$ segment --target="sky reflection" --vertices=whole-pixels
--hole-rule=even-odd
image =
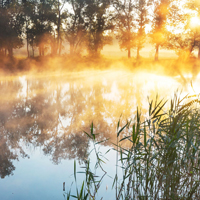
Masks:
[[[83,132],[83,130],[89,132],[91,123],[94,123],[96,133],[100,133],[97,139],[99,141],[109,138],[102,148],[109,149],[111,142],[116,142],[116,128],[119,117],[122,113],[122,124],[127,119],[134,118],[138,106],[140,107],[145,119],[148,108],[148,99],[155,99],[157,93],[160,98],[169,99],[177,89],[183,90],[182,94],[191,93],[189,94],[199,93],[199,83],[200,75],[197,75],[195,81],[191,83],[192,77],[186,75],[173,77],[153,74],[144,72],[136,72],[132,73],[121,70],[116,71],[108,70],[106,71],[87,71],[80,73],[52,74],[48,75],[40,74],[36,76],[31,75],[26,75],[18,77],[3,79],[0,84],[0,91],[1,95],[0,104],[0,175],[2,179],[0,181],[0,199],[63,199],[62,183],[66,181],[68,190],[73,179],[73,164],[75,160],[82,162],[87,158],[92,147],[89,140]],[[114,166],[113,156],[110,156],[110,162],[108,170],[112,175]],[[104,187],[102,193],[107,192]]]

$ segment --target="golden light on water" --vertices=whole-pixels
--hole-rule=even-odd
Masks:
[[[82,129],[84,129],[81,126],[89,127],[91,121],[99,118],[100,114],[104,120],[107,119],[110,123],[116,121],[122,113],[128,118],[133,116],[137,107],[141,108],[145,113],[148,108],[148,100],[154,100],[157,94],[160,99],[170,100],[177,90],[182,91],[182,96],[200,93],[199,75],[194,77],[194,73],[183,71],[182,74],[169,67],[167,71],[158,64],[146,67],[137,68],[130,70],[123,68],[123,64],[117,63],[121,66],[116,69],[108,69],[100,70],[91,69],[75,72],[64,71],[64,72],[57,71],[46,73],[33,73],[21,74],[18,76],[4,76],[2,79],[2,88],[8,85],[7,89],[2,91],[3,95],[1,99],[2,104],[6,104],[9,98],[10,105],[19,102],[25,102],[25,105],[32,104],[33,107],[41,107],[41,112],[49,113],[43,108],[42,101],[46,104],[49,103],[50,108],[47,109],[52,113],[56,112],[57,106],[62,108],[63,113],[69,110],[70,116],[74,116],[75,122],[68,117],[62,120],[65,125],[70,127],[75,125]],[[32,108],[28,106],[25,110]]]
[[[139,90],[142,95],[146,98],[151,94],[152,97],[158,94],[161,96],[171,95],[175,90],[184,88],[184,92],[190,93],[194,93],[191,83],[193,79],[193,75],[190,73],[186,73],[183,75],[173,76],[169,76],[162,74],[158,74],[144,71],[132,72],[124,70],[111,70],[89,70],[82,72],[58,73],[41,75],[33,75],[31,76],[27,75],[16,77],[8,77],[8,79],[4,78],[5,81],[13,81],[18,79],[22,83],[20,95],[26,95],[27,91],[27,81],[37,80],[38,82],[44,81],[46,85],[43,89],[43,87],[39,88],[39,86],[31,91],[28,92],[31,96],[32,92],[36,95],[41,93],[48,88],[49,91],[54,91],[57,87],[58,84],[60,88],[61,87],[67,84],[75,84],[77,89],[85,90],[90,87],[107,88],[104,90],[109,92],[104,92],[103,96],[111,100],[115,101],[122,91],[126,93],[126,90],[135,88]],[[199,87],[198,81],[194,80],[193,85],[196,93]],[[200,78],[199,74],[196,79]]]
[[[136,107],[138,103],[143,107],[148,107],[148,102],[147,98],[154,99],[158,95],[162,98],[170,99],[176,90],[182,90],[186,94],[194,94],[194,89],[197,93],[199,86],[198,81],[194,81],[192,89],[191,82],[193,78],[192,73],[186,73],[183,75],[173,76],[169,76],[162,74],[157,74],[152,72],[142,71],[138,71],[132,72],[124,70],[113,70],[90,70],[82,72],[74,72],[63,74],[54,74],[54,76],[51,74],[44,76],[42,74],[33,76],[21,76],[19,79],[22,85],[21,91],[19,96],[25,96],[27,99],[27,93],[29,96],[28,98],[44,94],[48,91],[50,93],[54,93],[58,89],[69,96],[72,95],[69,93],[76,93],[80,90],[84,97],[90,98],[91,95],[94,95],[94,100],[97,102],[102,101],[100,102],[106,105],[108,101],[112,101],[121,111],[128,105],[125,104],[129,101],[128,106]],[[196,79],[200,78],[198,75]],[[77,96],[77,103],[79,100]],[[64,95],[62,99],[65,99]],[[10,97],[11,100],[14,97]],[[110,111],[111,113],[116,111]]]

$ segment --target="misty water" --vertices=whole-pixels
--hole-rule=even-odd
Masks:
[[[106,152],[111,146],[111,142],[116,142],[116,129],[119,118],[122,114],[123,119],[134,119],[135,114],[138,106],[144,114],[148,111],[148,99],[154,99],[158,93],[159,98],[170,99],[177,89],[182,90],[182,95],[189,94],[199,93],[200,79],[198,74],[195,79],[189,75],[171,77],[167,76],[144,72],[132,72],[120,70],[115,71],[109,70],[102,71],[94,70],[93,71],[39,74],[34,74],[15,76],[5,76],[1,77],[0,88],[0,174],[0,199],[5,200],[45,199],[52,200],[64,199],[63,182],[65,182],[65,189],[66,193],[71,187],[71,193],[75,192],[72,185],[74,169],[74,160],[82,164],[87,157],[92,148],[90,141],[83,131],[89,132],[92,121],[97,132],[100,133],[98,137],[99,141],[109,138],[110,139],[101,146],[101,151]],[[107,155],[108,160],[105,166],[105,169],[111,177],[114,176],[115,168],[115,153],[111,150]],[[100,193],[108,199],[113,199],[113,193],[110,189],[113,179],[107,177],[105,183],[102,187]],[[84,176],[80,174],[80,179]],[[77,171],[82,169],[78,167]],[[91,159],[94,159],[93,154]]]

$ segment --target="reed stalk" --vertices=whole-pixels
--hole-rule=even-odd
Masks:
[[[166,107],[167,101],[161,100],[149,101],[149,115],[146,120],[141,120],[141,114],[137,108],[135,120],[127,122],[120,130],[120,119],[117,126],[117,143],[113,145],[116,152],[116,173],[113,185],[115,185],[115,200],[121,199],[158,200],[187,200],[199,198],[200,184],[200,114],[198,97],[190,97],[186,96],[180,100],[177,93],[171,101],[168,110]],[[77,192],[76,198],[81,199],[95,199],[97,193],[99,188],[99,184],[106,174],[101,164],[102,160],[95,148],[95,144],[96,136],[93,132],[93,123],[91,129],[91,133],[86,133],[93,142],[99,168],[105,173],[97,183],[96,176],[89,170],[89,160],[87,163],[86,171],[85,171],[87,187],[83,184],[79,193]],[[124,173],[120,182],[118,171],[120,167]],[[123,146],[122,140],[129,142],[130,146]],[[90,190],[92,190],[91,184],[95,189],[93,195]],[[123,131],[129,134],[122,137]],[[76,197],[70,194],[67,196]],[[87,178],[90,173],[90,179]],[[83,192],[84,188],[87,192]]]

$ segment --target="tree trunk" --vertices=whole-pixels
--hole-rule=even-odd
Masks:
[[[60,40],[59,49],[59,57],[61,55],[62,45],[62,40]]]
[[[74,51],[74,44],[72,43],[70,43],[70,55],[73,55]]]
[[[42,56],[44,56],[44,46],[42,46]]]
[[[30,57],[29,50],[28,37],[28,32],[27,31],[28,27],[27,22],[27,17],[26,20],[26,32],[27,46],[27,57],[29,58]]]
[[[30,57],[29,52],[28,37],[27,35],[27,57],[29,58]]]
[[[158,57],[159,49],[159,45],[157,43],[156,47],[155,60],[156,61],[158,61]]]
[[[42,55],[41,46],[39,46],[39,56],[41,56]]]
[[[57,43],[56,45],[56,38],[55,33],[54,31],[54,36],[52,40],[51,47],[51,54],[52,56],[56,55],[56,51],[57,51],[56,47]]]
[[[59,49],[60,37],[60,32],[61,18],[59,4],[59,0],[58,1],[58,20],[57,33],[57,44],[56,53],[57,53]]]
[[[131,51],[129,47],[128,50],[128,58],[131,58]]]
[[[34,49],[32,45],[32,53],[33,53],[32,57],[34,57]]]
[[[9,57],[13,57],[13,48],[11,47],[8,48],[8,53]]]
[[[141,48],[137,47],[137,60],[141,59],[140,58],[140,49]]]
[[[94,54],[95,54],[95,56],[99,56],[100,52],[99,52],[99,42],[101,41],[99,39],[95,39],[95,41],[94,41]],[[100,38],[99,35],[97,35],[97,37],[96,38]],[[97,33],[98,34],[98,33]]]

